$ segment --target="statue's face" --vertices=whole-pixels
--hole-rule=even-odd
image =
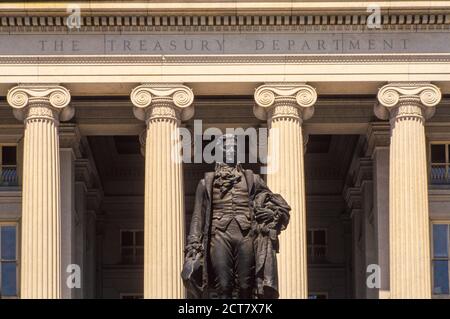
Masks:
[[[236,164],[237,162],[237,137],[231,134],[222,135],[219,139],[218,151],[222,151],[222,162],[229,164]]]

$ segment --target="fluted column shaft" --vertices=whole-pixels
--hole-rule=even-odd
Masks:
[[[390,292],[391,298],[431,298],[430,242],[429,237],[428,190],[426,148],[424,121],[434,113],[434,106],[440,101],[441,95],[438,88],[430,84],[392,83],[381,88],[378,94],[379,105],[376,110],[377,115],[384,119],[389,116],[391,128],[389,182],[390,264]]]
[[[315,90],[308,85],[291,83],[293,84],[269,84],[259,87],[255,93],[255,99],[258,106],[255,110],[255,114],[261,118],[262,110],[266,111],[269,129],[268,152],[267,183],[271,190],[282,195],[292,208],[290,221],[287,230],[280,234],[280,251],[277,258],[278,262],[278,270],[280,298],[308,298],[307,278],[306,209],[305,201],[304,152],[302,126],[303,120],[313,116],[313,106],[317,97]]]
[[[62,115],[67,118],[67,112],[62,112],[70,100],[69,92],[64,88],[56,86],[45,87],[41,86],[18,86],[8,92],[8,102],[14,109],[16,117],[23,120],[25,125],[23,171],[22,210],[21,288],[20,293],[22,298],[35,298],[44,299],[61,297],[61,205],[60,182],[60,163],[58,129],[59,121]]]
[[[145,120],[147,125],[145,136],[145,196],[144,283],[144,298],[184,298],[184,289],[180,275],[183,263],[184,231],[184,201],[183,174],[181,156],[179,149],[179,138],[178,128],[180,120],[192,115],[189,108],[193,99],[192,91],[188,88],[180,85],[169,86],[143,85],[133,90],[131,97],[135,107],[135,115],[139,118]]]

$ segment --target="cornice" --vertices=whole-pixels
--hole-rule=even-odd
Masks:
[[[299,12],[315,14],[348,12],[356,14],[366,12],[368,2],[357,0],[338,1],[334,0],[282,0],[278,1],[270,0],[253,1],[249,0],[221,0],[217,1],[197,0],[186,1],[180,0],[167,0],[163,1],[147,0],[119,1],[91,0],[79,0],[75,2],[84,13],[89,15],[102,14],[162,14],[166,15],[181,14],[209,14],[213,15],[222,14],[236,15],[256,12],[260,14],[272,13],[277,14],[294,14]],[[27,1],[3,1],[0,5],[0,10],[6,14],[20,14],[24,15],[37,14],[45,14],[56,15],[65,13],[68,5],[74,3],[73,1],[41,1],[29,0]],[[385,0],[376,2],[384,11],[396,13],[401,12],[415,13],[422,12],[448,12],[450,5],[450,1],[436,0],[432,1],[420,0],[411,1],[405,0]]]
[[[271,32],[284,31],[301,32],[328,31],[332,32],[355,31],[371,31],[366,25],[369,13],[365,12],[360,14],[342,12],[338,14],[333,14],[328,11],[319,14],[289,13],[281,14],[253,15],[254,12],[240,15],[220,14],[208,14],[192,15],[166,12],[160,15],[143,13],[131,14],[124,13],[91,15],[81,9],[80,28],[69,29],[65,24],[68,13],[59,13],[59,15],[45,14],[37,15],[35,11],[27,14],[16,13],[10,14],[0,8],[0,32],[61,32],[65,33],[96,32],[223,32]],[[380,31],[396,30],[400,31],[423,30],[440,30],[447,29],[450,25],[450,5],[446,10],[433,13],[427,10],[414,14],[407,13],[401,14],[382,14]]]

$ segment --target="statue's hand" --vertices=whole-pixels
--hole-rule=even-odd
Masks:
[[[195,243],[190,243],[186,246],[185,250],[185,254],[186,258],[191,258],[195,257],[198,253],[202,253],[203,252],[203,248],[202,244],[194,242]]]
[[[186,257],[187,258],[193,258],[196,254],[197,253],[193,250],[189,250],[188,252],[187,250]]]
[[[258,223],[265,223],[269,222],[273,220],[275,214],[274,213],[271,209],[258,209],[255,213],[255,217]]]

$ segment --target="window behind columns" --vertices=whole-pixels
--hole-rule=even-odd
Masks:
[[[121,258],[123,264],[143,264],[144,250],[144,234],[143,230],[121,230]]]
[[[449,295],[450,277],[449,252],[450,238],[449,232],[450,223],[432,223],[432,252],[433,286],[433,295]]]
[[[450,143],[431,143],[430,146],[430,183],[435,185],[444,184],[450,184]]]
[[[1,177],[0,182],[0,186],[18,186],[17,163],[17,149],[16,145],[0,145],[0,171],[1,169],[0,175]]]
[[[18,243],[17,224],[13,223],[0,223],[0,298],[13,298],[18,296],[18,278],[19,274],[18,267]]]
[[[307,255],[309,263],[321,263],[326,261],[327,253],[327,230],[319,228],[311,228],[307,230]]]

